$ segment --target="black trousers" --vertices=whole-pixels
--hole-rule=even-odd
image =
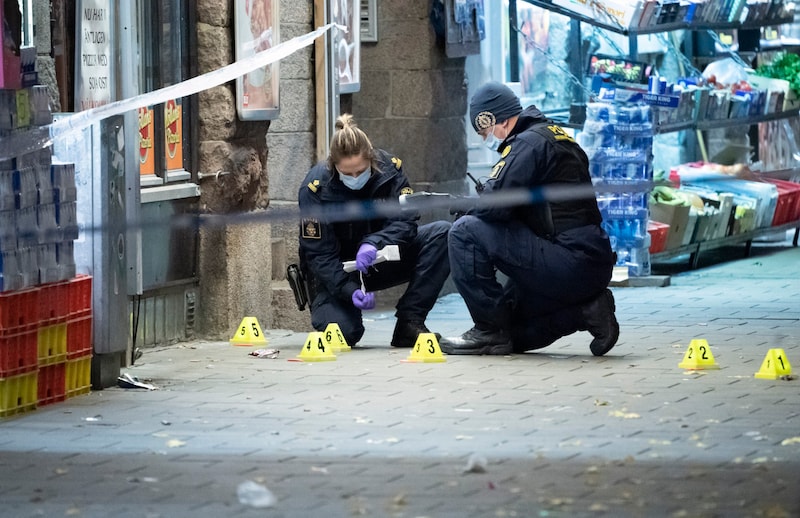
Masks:
[[[396,305],[396,317],[400,319],[424,321],[437,300],[440,291],[450,272],[450,266],[447,256],[447,239],[450,223],[446,221],[439,221],[420,226],[416,237],[411,244],[400,249],[400,261],[389,261],[380,263],[371,268],[368,275],[364,276],[365,286],[368,292],[378,291],[408,282],[408,286]],[[339,299],[320,286],[311,305],[312,327],[321,332],[331,323],[338,323],[348,345],[352,346],[359,342],[365,331],[363,324],[361,310],[352,305],[352,301]],[[359,272],[351,274],[357,277]]]
[[[490,222],[468,215],[460,218],[454,223],[449,235],[449,254],[453,279],[468,308],[474,323],[485,328],[501,327],[509,331],[516,352],[540,348],[583,327],[581,306],[599,295],[610,281],[614,260],[608,236],[598,225],[591,225],[562,232],[552,241],[538,237],[529,227],[518,221]],[[501,272],[509,279],[502,285],[497,279],[496,270]]]

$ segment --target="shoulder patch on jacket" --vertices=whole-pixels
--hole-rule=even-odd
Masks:
[[[510,153],[511,149],[511,145],[507,145],[503,150],[501,154],[501,157],[504,158]]]
[[[309,182],[307,186],[312,192],[316,193],[321,182],[317,179],[312,182]]]
[[[490,178],[497,178],[506,164],[505,160],[501,160],[494,165],[490,174]]]
[[[303,219],[301,223],[302,231],[302,237],[306,239],[321,239],[321,226],[319,220],[310,218],[308,219]]]
[[[574,139],[565,132],[564,129],[557,125],[548,125],[547,128],[549,130],[554,134],[556,140],[560,141],[564,140],[575,143]]]
[[[413,194],[414,190],[410,187],[403,187],[405,188],[401,189],[401,195],[408,195]]]
[[[392,157],[391,160],[397,170],[398,170],[401,168],[402,164],[402,160],[396,157]]]

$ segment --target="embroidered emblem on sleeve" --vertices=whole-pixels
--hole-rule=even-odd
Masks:
[[[490,178],[497,178],[506,164],[505,160],[502,160],[498,162],[493,166],[490,176]]]
[[[310,190],[315,193],[317,192],[320,182],[318,179],[311,182],[309,182],[307,186],[308,186],[309,190]]]
[[[413,194],[414,190],[410,187],[404,187],[401,191],[401,195],[408,195]]]
[[[401,170],[400,169],[402,166],[402,160],[396,157],[392,157],[391,160],[397,170]]]
[[[302,228],[302,237],[305,239],[321,239],[321,226],[319,220],[315,219],[303,219],[301,224]]]

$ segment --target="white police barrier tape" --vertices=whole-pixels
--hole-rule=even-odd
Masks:
[[[271,48],[218,69],[170,86],[134,97],[110,103],[65,117],[48,125],[15,132],[8,136],[0,139],[0,160],[5,160],[44,148],[52,143],[52,139],[68,132],[86,127],[103,119],[143,107],[163,103],[170,100],[191,95],[228,82],[248,73],[278,61],[311,44],[315,39],[334,27],[340,30],[348,30],[343,26],[331,23],[321,27],[309,33],[290,39]]]

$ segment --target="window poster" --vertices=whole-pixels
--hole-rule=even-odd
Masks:
[[[519,38],[519,61],[520,65],[519,76],[523,95],[533,97],[542,96],[547,87],[547,73],[548,63],[547,56],[544,51],[548,48],[549,40],[550,11],[539,7],[522,4],[518,6],[518,16],[522,38]]]
[[[360,0],[331,0],[331,18],[333,23],[346,27],[348,31],[334,30],[334,58],[339,77],[339,93],[350,93],[360,91]]]
[[[237,60],[248,58],[279,43],[279,0],[235,0],[235,48]],[[279,114],[279,82],[278,63],[276,62],[237,78],[236,84],[237,92],[237,110],[240,120],[265,120],[277,118]]]
[[[155,174],[155,154],[153,137],[154,131],[153,109],[150,107],[140,107],[138,111],[139,145],[139,173],[143,176]]]
[[[183,131],[182,106],[180,100],[170,100],[164,104],[165,144],[165,164],[168,171],[180,170],[184,169],[183,158]]]

